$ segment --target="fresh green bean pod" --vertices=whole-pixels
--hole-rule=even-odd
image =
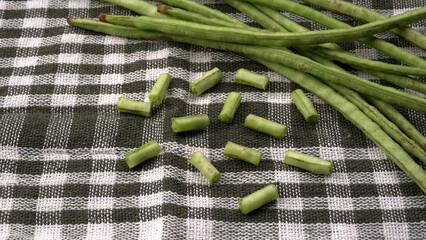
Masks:
[[[245,121],[244,126],[253,130],[264,133],[279,139],[283,139],[284,136],[287,130],[286,126],[255,115],[254,114],[250,114],[246,117]]]
[[[235,82],[239,83],[240,84],[252,86],[263,90],[266,90],[267,87],[269,82],[269,77],[259,74],[255,73],[243,68],[241,68],[237,70],[235,78]]]
[[[350,16],[366,22],[371,22],[387,18],[387,16],[383,15],[372,10],[368,8],[356,5],[350,2],[339,0],[302,0],[302,1],[322,7],[328,10],[336,12]],[[401,37],[426,51],[426,36],[420,32],[406,26],[397,28],[391,29],[389,31]]]
[[[333,50],[331,49],[318,47],[316,52],[318,52],[325,56],[334,60],[337,60],[341,62],[349,65],[367,69],[382,72],[390,73],[400,75],[409,75],[422,76],[426,76],[426,68],[424,69],[415,67],[411,67],[386,63],[378,61],[369,60],[364,58],[359,57],[355,54],[346,51],[340,50]]]
[[[223,78],[223,74],[222,73],[218,68],[215,68],[211,70],[206,72],[202,77],[191,83],[190,84],[190,88],[193,94],[197,95],[198,96],[202,94],[204,92],[218,84]]]
[[[337,29],[317,31],[313,31],[296,33],[285,33],[273,32],[269,33],[261,32],[255,32],[247,30],[227,27],[212,26],[174,19],[162,19],[146,16],[127,18],[132,22],[134,26],[144,30],[152,30],[159,31],[171,34],[182,34],[191,37],[202,38],[212,40],[227,42],[232,42],[261,45],[270,46],[286,46],[309,45],[330,42],[338,42],[352,40],[360,37],[364,37],[387,30],[389,28],[406,24],[426,18],[426,6],[425,8],[413,10],[390,18],[348,29]]]
[[[201,172],[211,183],[215,183],[218,182],[221,176],[220,172],[216,169],[206,157],[200,152],[195,152],[192,156],[189,161],[190,165],[191,164]]]
[[[207,128],[209,126],[210,122],[208,116],[204,114],[199,114],[201,115],[195,115],[180,117],[172,118],[171,120],[172,124],[171,126],[172,130],[176,133],[191,131],[203,130]]]
[[[314,123],[318,122],[319,118],[318,114],[314,107],[312,102],[311,101],[304,93],[301,89],[297,89],[291,93],[291,97],[300,113],[304,116],[305,120],[310,123]]]
[[[165,3],[171,6],[182,8],[192,12],[197,13],[204,16],[215,19],[221,19],[219,20],[230,22],[244,26],[245,24],[239,20],[235,18],[229,16],[216,9],[212,9],[201,4],[197,2],[188,0],[159,0],[159,2]]]
[[[232,92],[230,93],[229,93],[226,99],[223,107],[219,116],[219,118],[222,122],[227,123],[231,123],[233,120],[237,110],[238,110],[242,98],[240,94],[236,92]]]
[[[149,98],[152,103],[156,105],[160,105],[163,101],[165,97],[172,78],[170,74],[166,73],[162,73],[158,78],[158,79],[152,88],[150,93]]]
[[[283,15],[279,12],[270,8],[259,5],[255,5],[256,9],[260,10],[261,13],[254,11],[250,8],[250,12],[242,11],[254,19],[260,24],[266,28],[271,30],[278,31],[284,31],[297,32],[310,31],[310,30],[296,23],[287,17]],[[379,78],[380,79],[391,83],[402,88],[410,89],[421,93],[426,94],[426,83],[414,79],[407,76],[397,75],[369,69],[365,69],[364,67],[356,67],[352,65],[351,66],[368,73]],[[294,48],[299,51],[303,55],[309,57],[309,59],[312,54],[316,54],[316,50],[310,47],[306,46],[299,46]],[[321,46],[331,49],[338,50],[342,50],[338,45],[334,44],[322,44]],[[258,15],[265,14],[271,19],[262,18],[250,15],[248,14],[250,13]],[[355,57],[359,57],[366,61],[366,59],[358,55]],[[350,58],[353,56],[349,55],[346,57]],[[250,4],[245,2],[243,3]]]
[[[367,100],[371,102],[391,120],[402,129],[403,133],[404,132],[412,139],[422,148],[426,151],[426,139],[408,120],[392,106],[389,104],[376,98],[372,98],[367,96]]]
[[[149,31],[142,31],[134,27],[125,26],[121,25],[114,25],[110,23],[81,18],[68,18],[67,20],[69,25],[89,30],[121,37],[143,39],[167,39],[167,34],[159,32]]]
[[[307,154],[296,152],[292,150],[288,150],[286,153],[284,161],[285,164],[300,168],[311,172],[317,174],[327,175],[331,175],[332,173],[332,169],[333,163],[320,158],[311,156]]]
[[[154,5],[145,1],[141,0],[103,0],[105,1],[131,10],[142,15],[150,16],[154,17],[163,18],[172,18],[168,16],[157,12],[157,7]]]
[[[256,166],[258,166],[261,160],[262,153],[256,150],[237,144],[230,141],[228,141],[225,147],[224,154],[226,156],[239,159],[252,164]]]
[[[130,152],[125,155],[126,161],[130,169],[140,164],[148,159],[157,157],[160,153],[161,149],[159,144],[154,140],[153,140]]]
[[[258,30],[258,28],[251,27],[246,25],[238,24],[237,23],[224,21],[219,19],[206,17],[200,14],[192,12],[187,11],[179,8],[172,7],[165,5],[161,4],[157,6],[157,11],[164,14],[171,16],[175,18],[187,21],[192,22],[209,25],[218,26],[229,27],[240,28],[250,30]]]
[[[119,97],[119,99],[117,105],[117,110],[121,112],[127,113],[131,113],[137,115],[148,117],[152,116],[152,103],[148,102],[135,101],[124,97]]]
[[[287,0],[243,0],[245,1],[264,6],[289,12],[303,17],[319,23],[331,29],[341,28],[342,29],[353,27],[343,22],[337,20],[325,14],[315,10],[307,6],[294,2]],[[360,38],[353,38],[374,48],[390,56],[407,63],[410,65],[415,67],[426,68],[426,61],[421,58],[398,47],[392,44],[372,36],[368,37]]]
[[[255,210],[268,203],[278,199],[279,195],[278,190],[276,186],[272,184],[269,185],[239,200],[238,201],[239,207],[241,211],[243,214],[247,214],[254,210]]]

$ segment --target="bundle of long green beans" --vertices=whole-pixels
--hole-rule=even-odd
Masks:
[[[171,6],[162,5],[156,6],[141,0],[104,0],[129,9],[144,16],[135,17],[100,14],[99,21],[76,18],[67,19],[70,25],[98,32],[124,37],[175,41],[240,53],[247,56],[286,77],[317,96],[336,109],[361,130],[426,193],[426,172],[410,156],[408,152],[426,164],[426,139],[388,103],[395,104],[421,112],[426,112],[426,102],[424,98],[375,83],[348,73],[328,59],[335,60],[366,72],[398,86],[426,94],[426,83],[409,76],[426,76],[426,61],[389,43],[371,36],[377,33],[389,30],[405,38],[409,38],[410,42],[420,47],[424,46],[426,37],[420,33],[405,26],[426,18],[426,7],[417,9],[389,18],[368,12],[372,17],[362,19],[371,23],[353,27],[303,5],[287,0],[223,0],[228,4],[246,14],[266,29],[261,29],[247,26],[242,22],[219,11],[189,0],[159,0]],[[368,60],[357,55],[344,50],[334,43],[356,39],[410,65],[403,66]],[[294,13],[315,21],[327,27],[336,29],[320,31],[310,31],[289,19],[273,8]],[[337,1],[322,0],[321,6],[348,14],[350,8],[359,19],[363,8],[354,5],[344,5],[343,10],[334,6]],[[387,118],[365,100],[364,97],[387,115],[391,120]],[[294,53],[285,47],[293,47],[300,55]]]

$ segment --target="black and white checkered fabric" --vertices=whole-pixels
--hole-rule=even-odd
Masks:
[[[134,15],[132,11],[98,0],[34,0],[28,1],[0,0],[0,239],[278,239],[423,239],[426,235],[426,195],[359,130],[335,110],[313,95],[309,94],[321,118],[317,124],[307,124],[290,99],[290,92],[299,87],[291,81],[240,55],[179,43],[128,39],[100,34],[68,26],[66,17],[96,18],[101,12],[122,15]],[[173,77],[164,105],[155,107],[153,116],[149,118],[120,113],[115,109],[119,95],[147,102],[150,90],[159,74],[169,72]],[[330,160],[335,164],[332,177],[319,176],[283,164],[284,155],[288,148]],[[279,189],[280,199],[248,215],[243,215],[238,208],[237,199],[273,182]],[[288,131],[283,141],[243,128],[244,118],[251,113],[288,125]],[[354,3],[371,8],[389,16],[426,5],[426,0],[358,0]],[[212,121],[207,130],[193,133],[174,134],[171,129],[171,117],[206,113]],[[125,153],[151,140],[157,140],[162,148],[161,156],[147,161],[134,169],[128,169],[124,159]],[[225,156],[222,150],[229,140],[264,152],[259,168]],[[223,71],[224,79],[220,84],[198,98],[189,92],[190,83],[215,66]],[[220,181],[212,186],[188,161],[194,151],[202,151],[223,175]],[[242,67],[271,77],[267,91],[236,84],[233,80],[236,70]],[[229,91],[241,92],[243,100],[233,124],[219,122],[218,115]],[[354,41],[340,44],[346,49],[369,58],[394,63],[398,62],[360,43]],[[203,0],[202,3],[256,26],[250,19],[220,1]],[[422,133],[426,133],[426,114],[398,108]],[[426,53],[391,34],[385,33],[379,36],[425,59]],[[291,18],[312,29],[321,29],[319,25],[287,13]],[[321,10],[352,25],[361,23],[347,17]],[[426,34],[426,20],[412,25],[416,29]],[[369,75],[351,69],[353,74],[372,79]]]

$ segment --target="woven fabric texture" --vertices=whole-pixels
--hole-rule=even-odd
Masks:
[[[119,15],[136,15],[130,11],[100,0],[42,0],[22,1],[2,0],[0,4],[0,239],[281,239],[423,239],[426,235],[426,196],[373,142],[335,110],[308,92],[321,118],[317,124],[307,124],[290,98],[290,92],[299,87],[288,79],[241,55],[175,42],[126,39],[88,31],[68,26],[67,17],[96,18],[101,12]],[[147,102],[149,93],[159,74],[169,72],[173,77],[165,102],[154,108],[153,116],[149,118],[120,113],[116,110],[117,97],[122,96]],[[290,149],[323,158],[334,162],[333,175],[329,177],[319,176],[283,164],[285,152]],[[277,184],[280,199],[248,215],[243,215],[238,208],[238,199],[271,183]],[[390,16],[426,5],[426,0],[358,0],[354,2]],[[251,113],[289,126],[286,136],[281,140],[244,128],[244,118]],[[206,113],[212,122],[205,131],[177,134],[171,131],[171,117]],[[133,169],[127,167],[124,154],[152,140],[158,141],[162,147],[161,155]],[[258,167],[224,156],[223,151],[227,140],[262,151],[263,157]],[[188,161],[195,151],[202,151],[223,175],[220,181],[212,186]],[[222,82],[201,96],[190,94],[189,84],[214,67],[221,69],[224,75]],[[270,83],[266,91],[234,83],[234,75],[240,67],[269,76]],[[232,125],[223,123],[217,118],[227,94],[232,91],[240,92],[243,100]],[[359,42],[352,41],[339,44],[346,49],[371,59],[394,63],[401,63]],[[258,26],[246,16],[220,1],[202,0],[203,4],[218,9],[251,25]],[[384,33],[378,36],[425,59],[426,53],[392,34]],[[398,108],[422,133],[426,134],[426,115],[419,112]],[[290,14],[285,14],[310,29],[323,29],[320,25]],[[352,25],[360,25],[359,21],[315,7],[317,9]],[[411,25],[426,34],[426,20]],[[347,68],[352,73],[368,79],[375,79],[370,75]]]

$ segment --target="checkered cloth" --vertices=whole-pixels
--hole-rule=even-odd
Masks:
[[[290,99],[290,92],[299,87],[291,81],[240,55],[179,43],[128,39],[104,35],[68,26],[66,17],[82,17],[95,18],[102,12],[120,15],[133,15],[132,11],[98,0],[43,0],[21,1],[0,1],[0,239],[228,239],[357,239],[377,238],[420,239],[426,237],[426,195],[369,140],[340,114],[315,96],[309,94],[321,118],[317,124],[307,124]],[[119,96],[145,101],[157,77],[164,72],[174,76],[164,104],[155,107],[153,116],[149,118],[120,113],[115,108]],[[319,176],[283,164],[284,155],[288,148],[330,160],[335,164],[332,177]],[[243,215],[238,208],[238,199],[271,183],[277,184],[281,198],[248,215]],[[251,113],[288,125],[288,131],[283,141],[243,128],[244,118]],[[426,0],[371,0],[355,2],[389,16],[426,5]],[[207,113],[212,123],[205,131],[175,134],[171,130],[171,117]],[[134,169],[128,169],[123,154],[152,140],[158,140],[162,149],[160,156],[145,162]],[[228,140],[263,151],[263,157],[259,167],[225,157],[222,152]],[[224,79],[220,84],[198,98],[189,92],[190,83],[215,66],[223,71]],[[188,161],[194,151],[202,151],[223,175],[220,181],[212,186]],[[236,84],[233,79],[237,69],[242,67],[269,76],[270,84],[266,91]],[[233,124],[224,124],[217,119],[227,94],[231,91],[241,92],[243,99]],[[342,43],[343,48],[370,58],[395,63],[399,62],[357,42]],[[256,27],[253,21],[220,1],[204,0],[204,4],[219,9]],[[426,133],[426,114],[398,108],[422,133]],[[426,53],[391,34],[378,35],[425,59]],[[310,29],[320,29],[319,25],[295,16],[288,15]],[[343,16],[326,12],[353,25],[361,23]],[[426,34],[426,21],[412,25]],[[352,70],[354,74],[371,79],[369,75]]]

